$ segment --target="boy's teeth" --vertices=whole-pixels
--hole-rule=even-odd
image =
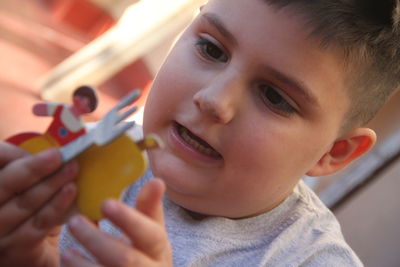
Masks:
[[[213,149],[209,147],[207,147],[200,143],[196,140],[191,137],[187,129],[183,127],[180,127],[179,131],[181,136],[185,142],[186,142],[193,147],[198,151],[206,155],[208,155],[214,157],[220,157],[220,154]]]

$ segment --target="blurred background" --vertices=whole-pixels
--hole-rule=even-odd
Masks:
[[[136,87],[142,90],[142,96],[137,105],[142,106],[155,74],[176,37],[193,17],[198,8],[205,0],[18,0],[0,0],[0,7],[0,138],[4,139],[16,133],[27,131],[44,131],[50,122],[50,118],[36,117],[31,114],[31,106],[41,100],[49,101],[70,102],[71,93],[78,85],[87,84],[95,86],[99,89],[100,104],[96,112],[85,117],[85,121],[96,121],[124,95]],[[306,182],[317,192],[325,203],[334,211],[342,225],[344,236],[360,257],[366,266],[395,267],[400,266],[400,249],[398,243],[400,239],[400,151],[400,95],[396,94],[392,99],[369,125],[377,132],[379,141],[374,150],[341,173],[327,177],[315,178],[305,177]],[[134,118],[140,122],[140,111]]]

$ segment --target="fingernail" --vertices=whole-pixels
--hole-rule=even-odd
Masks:
[[[118,210],[118,206],[119,206],[117,202],[115,200],[109,199],[110,200],[106,200],[104,204],[105,209],[109,212],[113,212],[112,213],[117,211]]]
[[[56,148],[52,148],[41,152],[37,154],[37,157],[41,160],[48,162],[50,161],[50,162],[54,161],[54,157],[55,159],[58,155],[58,152]]]
[[[62,192],[63,192],[67,194],[75,189],[76,185],[74,184],[76,183],[70,182],[68,183],[62,187]]]
[[[76,229],[80,227],[82,224],[83,223],[84,223],[83,219],[80,215],[76,215],[74,216],[70,219],[69,224],[68,222],[69,227]]]
[[[70,262],[74,257],[79,256],[80,256],[79,250],[78,252],[76,249],[70,249],[66,251],[62,254],[62,260],[67,261],[65,262]]]
[[[65,251],[62,255],[63,260],[69,261],[71,258],[72,260],[72,258],[74,254],[72,250],[69,250]]]

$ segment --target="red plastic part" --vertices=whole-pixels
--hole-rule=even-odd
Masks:
[[[17,134],[6,139],[5,141],[7,142],[18,146],[25,141],[32,138],[37,136],[42,135],[42,134],[35,132],[26,132],[18,134]]]

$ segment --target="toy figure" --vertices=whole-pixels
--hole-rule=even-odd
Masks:
[[[44,134],[33,132],[27,132],[15,135],[5,140],[11,143],[24,147],[23,143],[27,142],[30,143],[34,137],[41,137],[37,139],[41,139],[44,137],[54,146],[62,146],[82,135],[86,133],[85,125],[80,116],[84,114],[92,112],[96,109],[98,102],[97,95],[95,89],[89,86],[85,85],[77,88],[74,92],[72,98],[72,105],[52,102],[44,102],[34,105],[32,110],[35,115],[40,116],[53,116],[53,120]],[[39,148],[37,149],[40,151],[43,149]],[[39,141],[36,145],[39,145]]]
[[[55,118],[44,134],[36,133],[22,133],[11,137],[5,140],[16,145],[31,153],[36,153],[51,147],[59,147],[64,163],[76,157],[80,167],[79,177],[76,181],[78,190],[77,204],[79,211],[93,220],[99,220],[102,216],[100,209],[101,204],[105,198],[118,198],[125,187],[140,177],[146,169],[146,161],[142,150],[160,147],[162,142],[156,136],[150,135],[136,142],[130,137],[124,134],[129,129],[136,123],[122,121],[136,111],[136,107],[132,107],[120,114],[118,112],[133,103],[140,96],[140,91],[135,90],[123,99],[112,109],[91,129],[87,132],[84,123],[80,120],[80,115],[91,112],[97,107],[97,98],[94,89],[88,86],[83,86],[75,90],[73,96],[73,105],[50,103],[39,103],[34,106],[33,113],[40,116],[51,116]]]
[[[47,129],[46,134],[50,135],[60,146],[64,145],[82,135],[86,132],[84,124],[80,118],[81,114],[91,113],[96,109],[98,102],[97,96],[95,90],[89,86],[81,86],[74,91],[72,99],[74,101],[72,106],[64,104],[52,103],[38,103],[33,108],[33,114],[40,116],[53,116],[54,120]]]

